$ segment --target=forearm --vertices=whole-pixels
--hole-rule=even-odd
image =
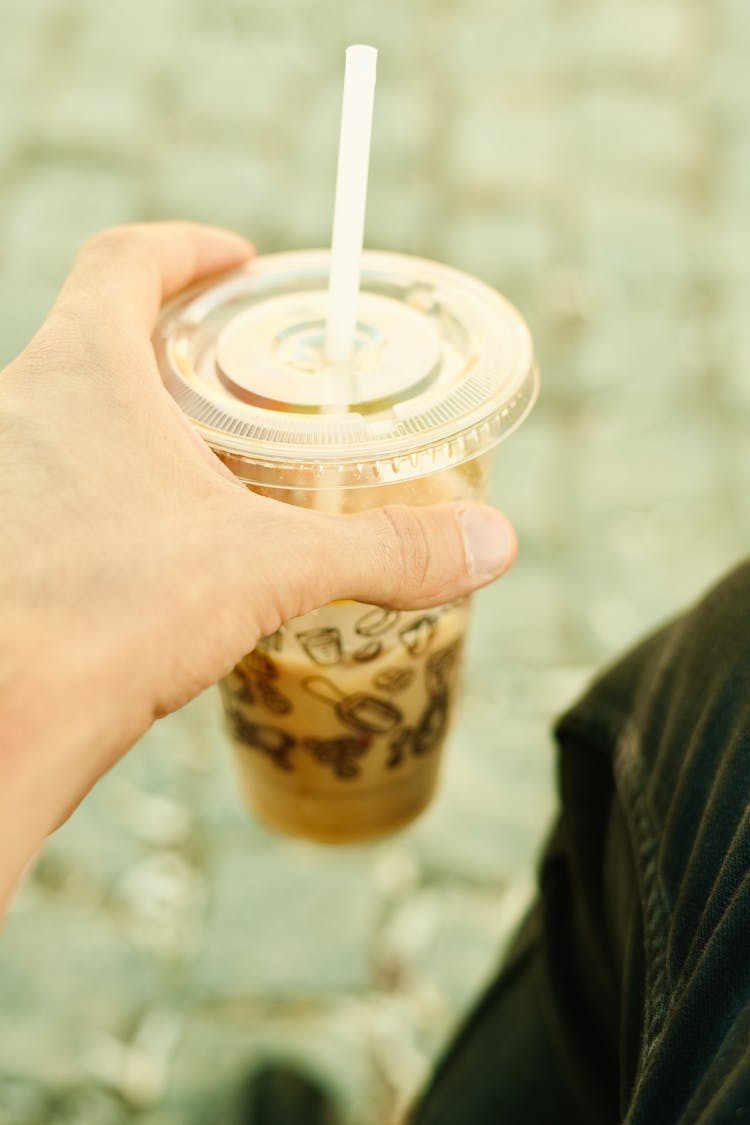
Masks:
[[[127,687],[118,695],[113,668],[61,622],[42,623],[31,613],[7,608],[0,615],[0,916],[19,879],[48,836],[73,810],[81,798],[117,757],[148,725],[143,715],[130,716],[115,704],[119,696],[127,697]]]

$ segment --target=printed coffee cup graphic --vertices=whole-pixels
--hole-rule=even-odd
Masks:
[[[267,680],[258,680],[255,684],[255,689],[263,706],[273,714],[288,714],[292,709],[292,705],[289,699],[280,692],[273,683]]]
[[[391,694],[396,694],[408,688],[414,677],[415,673],[413,668],[402,668],[394,667],[380,672],[373,678],[373,683],[376,688]]]
[[[411,745],[412,752],[419,757],[428,753],[440,744],[446,731],[449,711],[449,696],[446,692],[431,698],[413,734]]]
[[[383,634],[395,624],[400,616],[400,612],[379,608],[374,608],[366,613],[363,617],[358,620],[355,626],[355,630],[358,635],[366,637],[374,637]]]
[[[456,641],[438,650],[429,657],[426,663],[425,672],[426,685],[430,694],[435,695],[448,690],[461,653],[462,641]]]
[[[332,705],[338,718],[345,725],[368,734],[382,734],[391,730],[401,722],[402,714],[399,708],[389,701],[360,692],[347,696],[328,680],[320,676],[314,676],[303,679],[302,684],[307,692],[314,697]]]
[[[369,641],[354,651],[353,656],[354,660],[359,663],[367,663],[377,658],[380,654],[382,650],[382,644],[378,641]]]
[[[249,720],[241,713],[233,710],[228,712],[228,718],[235,736],[245,744],[264,753],[282,770],[290,772],[293,768],[289,757],[291,749],[295,746],[295,740],[293,736],[273,726],[262,724],[257,724]]]
[[[279,677],[279,672],[273,660],[267,655],[256,648],[242,660],[243,667],[246,671],[262,679],[275,679]]]
[[[341,635],[339,629],[334,627],[323,627],[296,634],[299,641],[309,658],[315,663],[322,666],[330,666],[340,663],[342,656],[342,650]]]
[[[269,651],[277,652],[282,651],[285,626],[281,626],[277,631],[259,640],[257,647]]]
[[[233,696],[238,700],[250,704],[254,704],[255,700],[251,681],[243,669],[242,665],[238,665],[227,677],[227,683],[232,692]]]
[[[240,668],[246,679],[250,697],[244,701],[253,702],[256,694],[261,705],[274,714],[286,714],[292,710],[291,702],[281,693],[274,681],[279,678],[279,671],[273,660],[265,652],[255,650],[244,658]]]
[[[410,727],[404,727],[397,731],[389,745],[389,755],[386,764],[388,769],[393,769],[401,764],[411,743],[414,732]]]
[[[422,616],[401,629],[398,634],[399,638],[411,656],[419,656],[426,652],[432,641],[435,632],[436,622],[434,617]]]
[[[320,763],[332,766],[334,775],[343,780],[348,780],[360,775],[361,769],[357,761],[369,748],[369,738],[363,735],[352,735],[324,740],[313,738],[303,738],[303,744],[314,756]]]

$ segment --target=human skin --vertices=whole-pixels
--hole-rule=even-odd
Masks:
[[[254,254],[249,242],[224,230],[184,223],[134,224],[101,232],[83,247],[48,317],[24,351],[0,375],[0,911],[48,834],[67,817],[102,774],[160,717],[174,711],[231,670],[242,655],[286,620],[334,599],[350,598],[398,609],[434,606],[469,593],[505,572],[516,556],[515,534],[504,515],[481,504],[461,503],[419,509],[395,506],[348,516],[309,511],[253,495],[230,474],[192,429],[162,385],[149,337],[161,302],[197,279],[240,265]]]

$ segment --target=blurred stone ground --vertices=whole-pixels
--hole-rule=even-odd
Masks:
[[[368,244],[444,259],[497,285],[525,312],[535,334],[545,383],[537,411],[498,455],[495,494],[517,524],[522,550],[514,574],[478,599],[462,704],[441,796],[417,827],[375,847],[333,851],[275,838],[245,817],[234,791],[212,692],[158,725],[50,842],[19,897],[0,939],[0,1125],[190,1125],[232,1122],[237,1088],[259,1060],[284,1055],[317,1072],[337,1091],[348,1125],[384,1125],[410,1097],[491,968],[531,892],[534,860],[555,805],[550,720],[603,661],[693,596],[745,551],[750,520],[750,367],[750,68],[750,10],[744,0],[437,0],[384,5],[326,0],[133,0],[118,6],[86,0],[19,0],[4,12],[0,57],[0,236],[1,358],[10,358],[41,320],[80,240],[106,223],[184,215],[240,228],[266,251],[328,242],[344,45],[370,41],[381,48],[367,228]]]

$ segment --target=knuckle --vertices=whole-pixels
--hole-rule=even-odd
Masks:
[[[121,261],[136,259],[145,263],[150,259],[147,243],[143,236],[142,224],[133,223],[112,226],[104,228],[93,235],[84,243],[80,255],[86,259],[116,258]]]
[[[123,224],[106,227],[98,231],[87,239],[83,247],[84,252],[91,251],[96,252],[118,248],[125,242],[129,242],[132,238],[132,227]]]
[[[388,564],[393,576],[396,595],[418,590],[425,585],[430,570],[431,560],[431,552],[429,540],[422,520],[417,512],[405,506],[391,505],[381,509],[382,519],[385,523],[387,538]]]

